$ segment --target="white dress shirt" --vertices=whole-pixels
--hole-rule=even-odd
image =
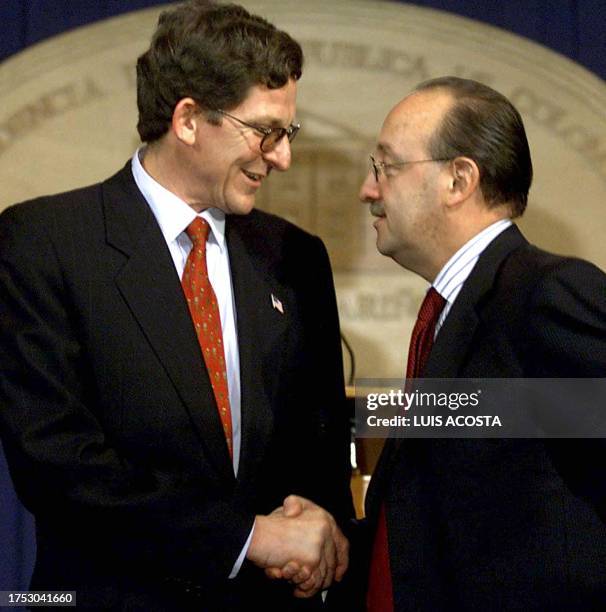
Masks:
[[[512,225],[511,219],[502,219],[487,227],[462,246],[448,261],[439,272],[432,285],[437,292],[447,301],[436,325],[434,339],[435,339],[464,284],[478,260],[481,254],[496,237]]]
[[[233,444],[233,469],[237,476],[240,453],[241,437],[241,399],[239,355],[236,322],[236,314],[229,261],[229,255],[225,235],[225,212],[215,208],[209,208],[198,214],[185,202],[154,180],[143,167],[140,160],[144,156],[145,148],[140,148],[132,158],[132,169],[134,180],[150,207],[159,225],[173,260],[178,275],[181,280],[189,253],[193,245],[185,230],[197,215],[208,221],[210,228],[206,250],[206,256],[209,279],[215,293],[220,313],[228,383],[228,390],[232,422]],[[238,573],[252,538],[253,527],[247,541],[233,568],[229,577],[233,578]]]

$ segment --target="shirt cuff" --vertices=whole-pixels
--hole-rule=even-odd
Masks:
[[[235,578],[238,574],[245,558],[251,542],[255,526],[254,522],[250,532],[250,533],[235,563],[229,576],[229,580]]]

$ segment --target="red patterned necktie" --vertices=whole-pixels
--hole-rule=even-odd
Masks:
[[[393,601],[393,589],[391,577],[385,509],[384,502],[381,506],[372,550],[367,599],[367,608],[369,612],[392,612],[394,608]],[[436,324],[446,302],[444,298],[431,286],[425,297],[418,314],[417,320],[413,329],[410,342],[406,376],[407,380],[420,377],[423,372],[432,348]]]
[[[419,311],[417,319],[411,337],[408,358],[406,377],[408,379],[421,377],[430,354],[434,339],[436,325],[439,317],[445,305],[446,301],[432,286],[427,293]]]
[[[182,285],[211,383],[230,454],[233,459],[232,425],[227,376],[220,316],[216,297],[208,276],[206,260],[206,246],[210,228],[206,220],[196,217],[188,227],[186,231],[193,244],[185,265],[182,281]]]

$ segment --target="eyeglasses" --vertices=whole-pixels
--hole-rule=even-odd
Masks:
[[[409,164],[450,161],[450,158],[425,159],[419,160],[389,163],[376,161],[374,157],[370,154],[370,163],[376,181],[378,182],[381,173],[385,174],[385,171],[394,168],[399,168]]]
[[[268,127],[250,124],[218,108],[217,112],[233,120],[262,134],[260,148],[263,153],[267,153],[273,150],[280,140],[286,136],[291,143],[300,129],[300,124],[292,124],[288,127]]]

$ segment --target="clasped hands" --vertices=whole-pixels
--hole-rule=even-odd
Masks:
[[[320,590],[328,588],[333,580],[340,581],[348,566],[349,543],[337,525],[331,514],[309,500],[292,494],[284,500],[283,505],[270,514],[257,516],[251,544],[247,553],[247,558],[258,566],[264,569],[269,578],[287,580],[295,586],[293,594],[297,597],[304,598],[313,596]]]

